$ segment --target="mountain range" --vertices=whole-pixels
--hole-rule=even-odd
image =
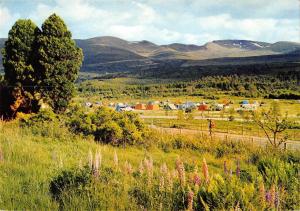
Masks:
[[[83,49],[84,55],[84,62],[81,70],[84,71],[101,73],[114,72],[137,72],[140,74],[146,74],[156,72],[165,72],[164,70],[182,71],[182,69],[190,69],[191,67],[216,66],[250,64],[293,62],[300,63],[300,43],[292,42],[283,42],[270,43],[246,40],[218,40],[206,43],[202,46],[198,45],[175,43],[167,45],[158,45],[145,40],[141,41],[128,41],[115,37],[105,36],[86,39],[75,39],[78,46]],[[0,49],[4,46],[5,38],[0,39]]]

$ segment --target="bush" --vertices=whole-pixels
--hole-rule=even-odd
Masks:
[[[41,110],[39,113],[31,115],[28,119],[26,116],[20,119],[21,126],[24,127],[33,134],[35,135],[39,135],[45,137],[49,137],[58,139],[63,140],[73,140],[74,134],[70,132],[68,128],[66,127],[64,117],[62,116],[57,115],[51,110]]]
[[[50,181],[49,189],[52,196],[55,200],[60,200],[63,192],[74,191],[79,191],[83,189],[87,184],[91,183],[92,179],[91,169],[88,167],[84,167],[86,168],[80,169],[65,170],[60,173],[60,174],[53,178],[51,182]]]
[[[299,172],[300,167],[299,163],[292,163],[294,162],[288,163],[283,161],[275,157],[276,158],[264,158],[258,162],[258,170],[262,175],[264,180],[269,186],[273,185],[273,184],[277,186],[282,187],[288,192],[285,199],[282,199],[283,203],[285,203],[285,207],[290,210],[294,210],[299,208],[299,201],[300,195],[299,191],[300,187]]]
[[[254,187],[250,184],[248,185],[243,183],[238,179],[234,177],[230,178],[223,178],[219,175],[215,175],[212,179],[208,185],[202,187],[198,193],[196,201],[196,206],[195,210],[230,210],[234,209],[238,207],[244,210],[253,210],[253,207],[251,205],[255,200],[255,191]]]
[[[68,125],[71,131],[77,133],[81,133],[85,135],[93,135],[96,141],[100,141],[104,143],[109,143],[117,145],[125,144],[127,143],[132,144],[142,140],[147,134],[147,130],[144,124],[136,114],[128,112],[124,112],[120,113],[113,110],[109,108],[101,107],[96,112],[90,113],[85,113],[82,109],[78,108],[74,108],[68,113],[69,117]]]

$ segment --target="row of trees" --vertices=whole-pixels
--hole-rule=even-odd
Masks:
[[[0,100],[1,104],[0,111],[0,116],[7,118],[13,118],[17,112],[23,112],[28,113],[37,111],[40,107],[42,103],[46,103],[57,113],[63,112],[66,108],[74,92],[74,81],[76,80],[83,58],[82,50],[76,46],[71,34],[63,20],[55,14],[52,14],[42,25],[41,29],[36,26],[31,20],[19,20],[14,24],[9,32],[7,41],[5,43],[5,48],[2,50],[5,75],[0,88],[1,93]]]
[[[256,97],[288,99],[300,99],[300,71],[289,71],[289,72],[264,75],[248,75],[208,76],[192,81],[178,81],[162,80],[160,81],[147,79],[147,82],[137,79],[128,84],[124,79],[123,84],[117,83],[117,84],[95,80],[93,81],[85,81],[79,84],[78,90],[85,95],[92,95],[96,93],[104,98],[110,98],[126,96],[130,96],[137,98],[160,96],[166,97],[187,95],[194,96],[203,96],[209,99],[216,99],[215,91],[220,91],[231,95],[247,97]]]

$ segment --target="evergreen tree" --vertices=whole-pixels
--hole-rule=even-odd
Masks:
[[[46,19],[42,26],[42,32],[38,37],[37,41],[39,46],[38,50],[39,70],[39,80],[41,81],[40,85],[42,98],[52,107],[54,111],[58,113],[64,111],[73,95],[75,87],[74,88],[74,83],[77,77],[83,58],[82,50],[76,46],[75,42],[71,38],[71,33],[62,19],[54,13],[47,19]]]
[[[6,114],[14,115],[18,111],[26,112],[30,112],[37,109],[37,101],[35,98],[35,89],[37,84],[36,77],[37,74],[35,70],[35,58],[34,52],[36,48],[36,37],[40,32],[39,28],[30,20],[18,20],[13,26],[9,32],[7,41],[5,43],[5,47],[2,51],[3,57],[3,64],[5,72],[6,88],[2,87],[2,90],[5,90],[5,97],[1,96],[5,102],[1,102],[4,108]]]

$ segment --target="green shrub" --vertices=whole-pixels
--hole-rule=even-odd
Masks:
[[[84,167],[86,168],[80,169],[65,170],[61,172],[61,173],[51,180],[49,187],[49,190],[52,196],[55,200],[57,200],[61,199],[61,196],[63,192],[74,191],[78,191],[78,192],[84,188],[87,184],[91,183],[92,179],[91,169],[88,167]]]
[[[132,144],[141,141],[147,134],[147,129],[143,122],[140,119],[137,114],[132,113],[128,112],[117,112],[109,108],[101,107],[95,112],[89,113],[85,113],[83,109],[77,108],[73,108],[68,114],[69,118],[68,123],[70,130],[76,133],[81,133],[85,135],[93,135],[96,141],[100,141],[104,143],[109,143],[117,145],[125,144],[127,143]]]
[[[300,205],[299,204],[300,192],[299,194],[300,186],[300,180],[299,175],[300,167],[299,163],[290,163],[283,161],[276,157],[271,158],[267,158],[261,159],[258,163],[257,167],[259,171],[263,177],[264,181],[270,186],[274,184],[275,185],[284,188],[288,193],[282,201],[285,203],[285,207],[290,210],[291,209],[299,209]]]
[[[252,184],[246,185],[248,184],[243,183],[237,178],[234,177],[230,178],[223,178],[219,175],[215,175],[211,180],[208,185],[203,186],[199,191],[196,197],[197,197],[196,202],[196,206],[195,210],[226,210],[235,209],[237,206],[243,210],[252,210],[253,208],[251,204],[255,201],[255,189]]]

